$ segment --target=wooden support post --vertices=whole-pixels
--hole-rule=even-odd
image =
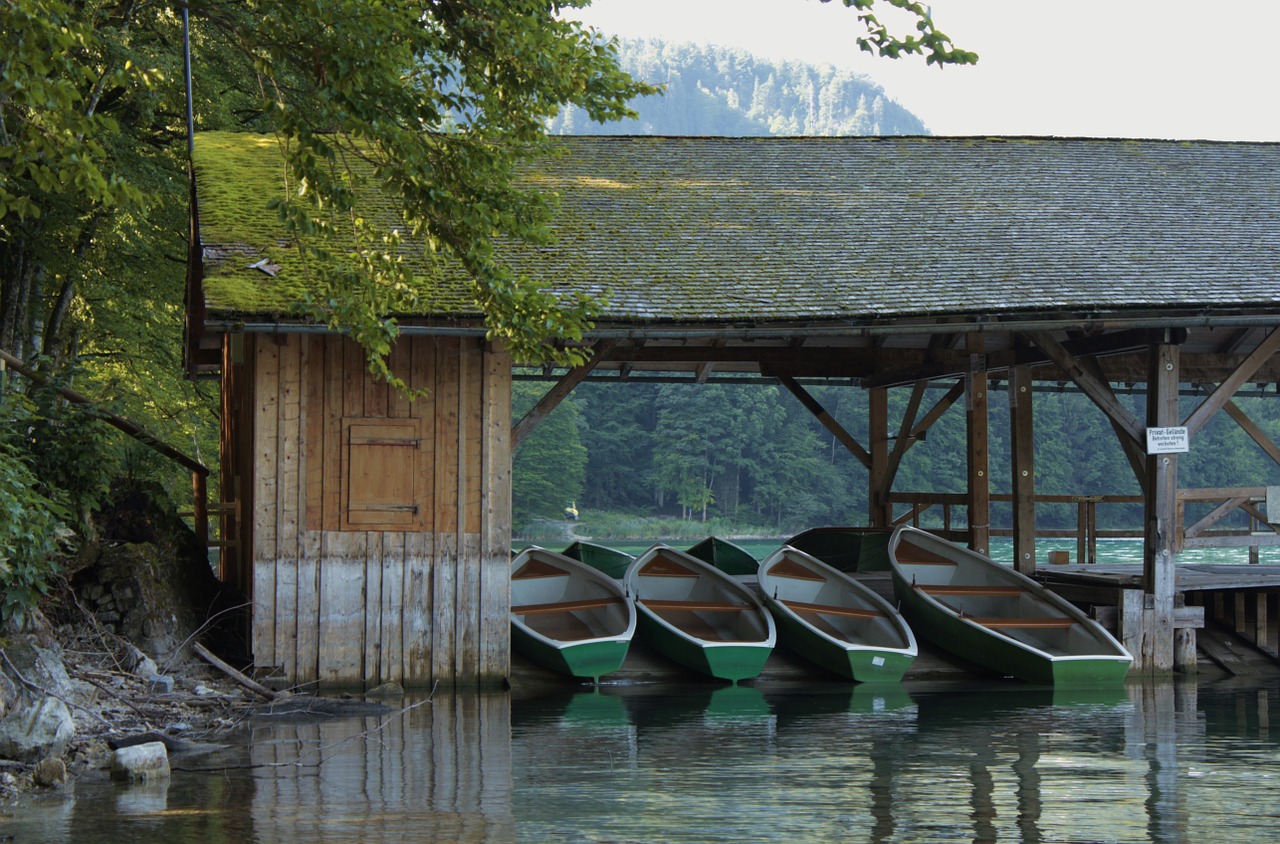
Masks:
[[[870,451],[869,492],[870,522],[873,527],[886,528],[893,524],[892,509],[888,496],[893,481],[888,475],[888,388],[874,388],[869,391],[869,427]]]
[[[1031,574],[1036,570],[1035,539],[1035,478],[1032,374],[1029,367],[1019,366],[1010,370],[1009,392],[1012,465],[1014,567],[1020,573]]]
[[[971,549],[983,554],[989,554],[990,521],[988,382],[985,351],[985,337],[977,332],[966,335],[966,348],[969,355],[969,365],[966,377],[966,395],[969,545]]]
[[[1121,643],[1135,658],[1135,668],[1140,666],[1141,656],[1146,648],[1148,614],[1146,610],[1146,593],[1137,589],[1121,589],[1120,594],[1120,602],[1118,608],[1117,630]]]
[[[1145,496],[1144,590],[1151,598],[1150,638],[1145,642],[1141,655],[1134,653],[1135,659],[1148,671],[1163,672],[1172,671],[1174,642],[1173,611],[1175,583],[1177,509],[1177,454],[1153,454],[1146,457],[1148,483]],[[1154,344],[1150,351],[1147,402],[1147,423],[1150,428],[1178,425],[1178,389],[1180,378],[1179,347],[1171,343]]]

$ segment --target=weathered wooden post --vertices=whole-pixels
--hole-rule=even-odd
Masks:
[[[1020,573],[1031,574],[1036,570],[1035,539],[1035,476],[1034,469],[1033,380],[1029,367],[1021,366],[1010,369],[1009,391],[1011,444],[1012,458],[1011,462],[1013,501],[1013,523],[1014,567]]]
[[[966,335],[966,349],[969,355],[969,364],[966,376],[966,404],[967,438],[969,548],[984,554],[989,554],[990,521],[988,383],[985,350],[985,337],[977,332]]]
[[[1147,407],[1148,440],[1146,462],[1145,528],[1143,591],[1148,597],[1144,627],[1148,634],[1144,639],[1142,652],[1134,654],[1136,662],[1147,671],[1168,672],[1174,668],[1174,610],[1177,509],[1177,453],[1152,445],[1150,433],[1151,428],[1169,428],[1178,425],[1179,346],[1163,341],[1150,347]]]

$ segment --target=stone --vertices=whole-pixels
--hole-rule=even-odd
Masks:
[[[11,713],[0,721],[0,757],[31,763],[50,756],[62,757],[75,734],[74,722],[68,707],[60,700],[49,697]]]
[[[113,780],[129,782],[147,782],[159,779],[166,779],[171,775],[167,750],[163,742],[156,741],[116,749],[112,757],[111,776]]]
[[[36,784],[45,787],[51,787],[66,783],[68,779],[67,767],[61,758],[48,757],[38,762],[33,770],[33,779]]]
[[[405,692],[404,688],[398,683],[392,681],[377,686],[364,693],[368,696],[379,697],[390,697],[403,696]]]
[[[149,691],[154,694],[171,694],[174,689],[174,678],[170,675],[160,675],[156,674],[147,678]]]

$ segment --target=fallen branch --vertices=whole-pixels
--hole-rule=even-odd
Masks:
[[[287,693],[276,692],[261,685],[216,656],[201,643],[195,642],[193,646],[196,653],[212,665],[225,673],[239,684],[259,695],[269,700],[277,700],[287,697]]]

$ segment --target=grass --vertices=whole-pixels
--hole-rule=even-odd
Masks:
[[[789,533],[774,526],[748,523],[713,517],[707,521],[683,519],[672,516],[649,516],[621,512],[593,511],[583,515],[578,523],[546,520],[535,520],[518,527],[514,538],[518,541],[570,541],[574,536],[622,540],[650,541],[657,540],[696,540],[711,535],[729,538],[773,537]]]

